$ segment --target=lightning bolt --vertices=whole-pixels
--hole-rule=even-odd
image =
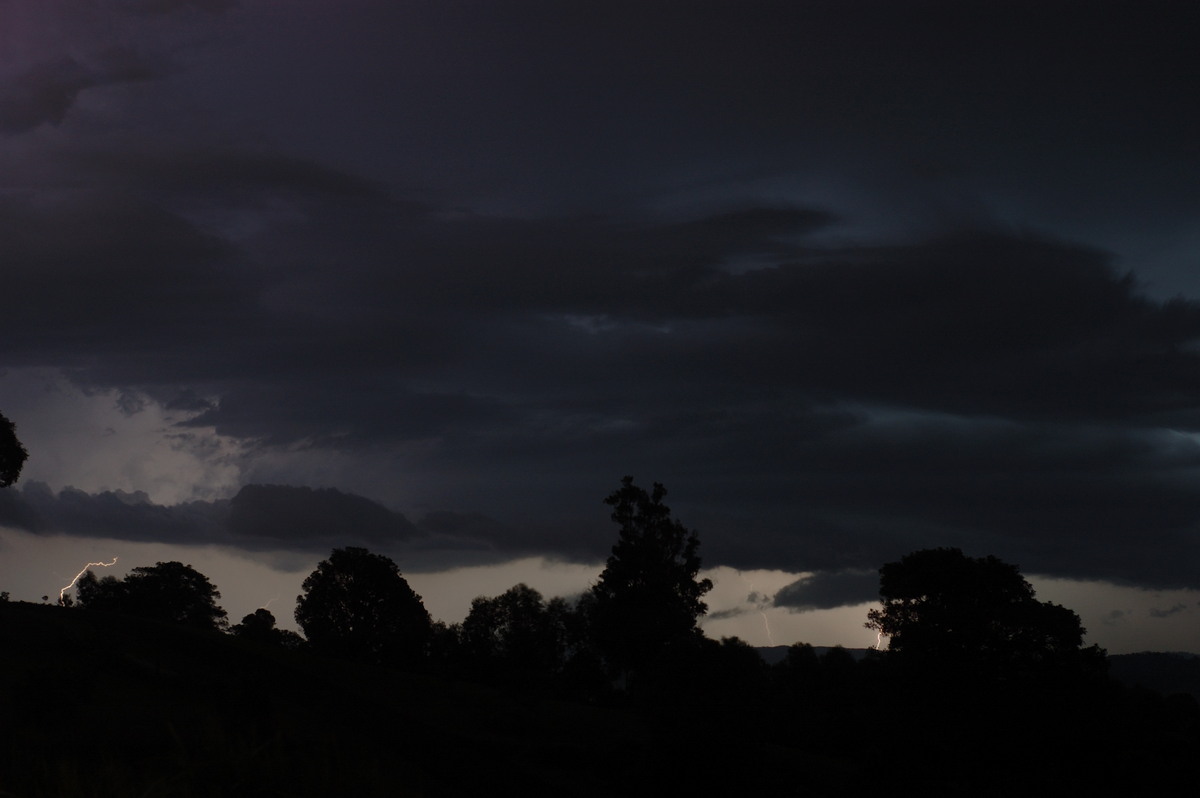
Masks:
[[[756,603],[755,607],[763,621],[769,644],[772,646],[776,645],[772,630],[770,626],[768,617],[765,611],[766,603],[760,600]],[[744,580],[750,589],[752,595],[758,595],[753,582],[742,571],[738,570],[737,575]]]
[[[763,608],[763,604],[758,604],[758,610],[763,621],[768,640],[769,645],[774,646],[776,645],[772,630],[770,626],[768,616]]]
[[[272,603],[281,597],[277,595],[266,602],[260,609],[269,609],[269,607]]]
[[[64,600],[66,592],[75,586],[77,582],[87,571],[90,567],[110,567],[116,564],[119,558],[115,555],[110,562],[90,562],[85,565],[66,586],[60,589],[59,600],[60,605]]]

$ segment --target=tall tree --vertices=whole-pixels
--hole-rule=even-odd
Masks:
[[[630,475],[621,480],[621,487],[604,499],[613,509],[611,518],[620,527],[618,540],[597,583],[593,586],[590,618],[592,638],[611,667],[627,675],[649,666],[667,647],[694,641],[701,635],[696,622],[708,609],[701,598],[713,587],[710,580],[697,578],[701,565],[697,535],[671,516],[669,508],[662,501],[668,491],[657,482],[650,493],[635,485]]]
[[[0,487],[6,487],[16,482],[20,475],[23,466],[28,456],[27,452],[16,435],[14,423],[2,414],[0,414]]]
[[[208,578],[190,566],[175,561],[157,563],[153,566],[135,567],[122,581],[110,576],[99,580],[90,569],[77,583],[77,604],[82,608],[114,611],[197,628],[217,630],[227,627],[226,611],[217,604],[221,594]]]
[[[330,655],[402,667],[413,667],[423,658],[433,625],[420,597],[413,591],[391,558],[357,547],[333,550],[302,583],[303,592],[297,599],[295,617],[313,649]]]
[[[1017,567],[992,556],[972,559],[953,547],[917,551],[880,568],[882,608],[869,611],[867,627],[888,636],[890,653],[903,660],[941,671],[954,670],[961,673],[1014,675],[1070,664],[1092,670],[1103,666],[1104,652],[1097,647],[1083,648],[1084,629],[1077,614],[1063,606],[1037,600],[1032,586],[1021,575]]]

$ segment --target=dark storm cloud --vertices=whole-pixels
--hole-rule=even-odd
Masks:
[[[379,327],[364,329],[371,319],[324,319],[346,310],[335,305],[342,291],[335,275],[306,276],[306,270],[328,265],[288,249],[289,229],[317,210],[327,215],[375,206],[392,222],[423,212],[420,205],[392,202],[377,185],[305,160],[236,150],[151,150],[134,157],[94,149],[62,156],[86,190],[69,183],[40,197],[25,192],[0,199],[0,241],[7,255],[9,295],[19,300],[0,324],[9,328],[13,366],[23,360],[60,361],[103,350],[93,375],[100,380],[150,387],[177,372],[188,380],[237,377],[239,372],[263,373],[263,363],[278,362],[287,370],[311,370],[360,349],[366,335],[387,336]],[[264,242],[261,229],[279,225],[274,241]],[[390,321],[397,336],[410,326],[404,318]],[[227,357],[235,340],[241,358]]]
[[[1200,512],[1191,484],[1199,460],[1194,441],[1179,433],[1025,424],[929,415],[923,418],[878,417],[800,448],[792,457],[728,486],[701,484],[709,498],[696,503],[692,523],[714,531],[704,537],[706,553],[739,566],[791,563],[795,569],[833,570],[876,567],[914,549],[956,545],[978,557],[989,552],[1021,566],[1028,573],[1057,574],[1163,587],[1193,586],[1197,556],[1196,525]],[[704,503],[733,502],[736,494],[756,508],[750,517],[715,524],[705,520]]]
[[[142,492],[105,491],[93,495],[70,487],[56,493],[43,483],[31,482],[18,489],[0,489],[0,525],[40,534],[59,534],[133,541],[226,546],[255,551],[278,550],[328,551],[332,547],[359,545],[402,556],[409,565],[436,563],[455,565],[493,561],[542,552],[541,546],[534,548],[520,543],[520,536],[499,522],[478,514],[435,513],[416,526],[403,515],[363,497],[335,490],[275,485],[246,485],[230,500],[188,502],[171,506],[157,505]]]
[[[1148,3],[1104,14],[1066,4],[720,3],[604,5],[520,3],[291,5],[131,0],[102,8],[140,12],[36,66],[16,68],[0,82],[0,130],[9,136],[0,222],[7,305],[0,327],[4,365],[60,367],[85,388],[115,389],[130,414],[155,400],[284,463],[295,455],[367,463],[375,500],[402,484],[421,506],[380,508],[343,493],[239,494],[230,528],[219,504],[194,506],[192,516],[119,494],[38,493],[0,505],[11,524],[198,541],[324,547],[338,540],[452,551],[444,561],[536,552],[577,559],[602,557],[610,541],[602,498],[623,473],[668,483],[682,520],[700,531],[706,563],[820,572],[780,594],[790,607],[851,600],[865,582],[849,578],[922,546],[949,545],[1018,562],[1024,570],[1160,586],[1196,586],[1200,409],[1200,303],[1147,295],[1141,262],[1115,252],[1112,241],[1192,224],[1200,121],[1194,97],[1196,8]],[[122,84],[118,102],[86,120],[70,115],[87,91]],[[194,41],[183,22],[205,19]]]
[[[30,482],[19,488],[0,489],[0,526],[41,534],[110,538],[115,540],[229,547],[250,551],[297,551],[324,553],[335,547],[362,546],[396,557],[410,570],[430,570],[507,561],[518,557],[541,556],[588,564],[602,558],[609,541],[608,529],[602,537],[597,526],[576,525],[568,536],[560,529],[518,528],[477,513],[433,512],[414,524],[405,515],[361,496],[328,488],[251,484],[243,486],[231,500],[187,502],[169,506],[154,504],[144,492],[104,491],[92,494],[70,487],[56,492],[41,482]]]
[[[871,568],[912,548],[946,540],[1058,573],[1187,585],[1194,554],[1189,534],[1200,514],[1183,477],[1200,462],[1194,443],[1176,430],[1195,429],[1200,318],[1195,302],[1150,300],[1094,250],[1026,234],[969,231],[896,246],[818,247],[808,238],[836,222],[825,211],[757,206],[686,218],[508,220],[420,211],[348,181],[292,179],[318,170],[263,169],[246,181],[306,198],[305,218],[352,198],[362,212],[346,222],[365,246],[338,249],[324,227],[277,239],[269,227],[249,243],[149,204],[88,199],[48,206],[14,203],[3,234],[15,259],[31,265],[13,283],[28,312],[10,317],[12,357],[91,352],[98,365],[80,373],[103,385],[129,384],[203,410],[190,422],[266,445],[359,451],[388,442],[429,441],[422,460],[433,469],[501,469],[552,482],[578,470],[610,476],[632,469],[663,479],[706,520],[739,503],[753,502],[759,515],[744,538],[720,521],[703,529],[710,564],[807,569]],[[521,518],[485,545],[579,556],[580,547],[562,528]],[[538,505],[561,515],[604,491],[604,485],[575,485]],[[325,252],[351,254],[339,270],[326,269]],[[272,268],[272,253],[295,259],[290,269]],[[589,534],[587,550],[603,552],[599,534]],[[454,509],[453,485],[438,504]]]
[[[878,571],[856,571],[820,572],[785,586],[776,593],[773,600],[774,606],[785,607],[798,611],[825,609],[861,604],[878,598],[879,578]]]
[[[1029,416],[1129,416],[1186,411],[1197,386],[1197,358],[1190,346],[1200,332],[1200,306],[1185,300],[1162,305],[1139,297],[1130,278],[1114,275],[1100,257],[1078,249],[1008,235],[976,234],[842,259],[835,257],[747,279],[730,290],[773,322],[778,335],[792,337],[794,356],[805,364],[813,382],[862,397],[958,412]]]
[[[1166,618],[1189,609],[1186,604],[1178,603],[1167,609],[1151,608],[1149,611],[1150,616],[1154,618]]]
[[[61,201],[18,198],[0,200],[0,239],[7,257],[6,293],[11,303],[0,324],[9,363],[45,359],[71,365],[73,360],[130,355],[158,342],[173,343],[197,335],[204,335],[245,314],[232,280],[216,266],[227,250],[225,243],[174,214],[144,200],[123,195],[98,195],[84,191]]]
[[[73,169],[91,175],[105,185],[130,190],[151,190],[158,193],[169,192],[185,200],[190,197],[216,197],[223,203],[251,201],[252,196],[304,199],[308,195],[339,201],[362,199],[386,200],[387,192],[382,185],[308,160],[272,153],[231,149],[198,148],[181,150],[151,150],[132,153],[97,150],[67,154]]]
[[[302,540],[315,539],[323,542],[357,539],[377,545],[386,545],[410,538],[418,533],[407,519],[367,499],[333,490],[271,485],[246,485],[230,502],[228,526],[234,536],[247,539],[265,538],[277,541],[280,546],[290,545]]]
[[[405,68],[463,102],[435,103],[414,89],[414,96],[434,112],[427,124],[400,127],[446,173],[468,172],[478,185],[540,189],[592,208],[647,192],[693,189],[718,175],[776,176],[787,171],[860,171],[879,188],[893,189],[896,215],[927,201],[926,189],[963,186],[937,203],[949,214],[959,214],[982,183],[1000,190],[1028,184],[1048,205],[1068,201],[1096,208],[1114,187],[1129,181],[1133,162],[1143,177],[1172,196],[1195,196],[1177,170],[1184,163],[1195,165],[1200,115],[1188,100],[1196,71],[1190,32],[1196,29],[1196,10],[1187,4],[1141,3],[1099,13],[1070,4],[980,4],[854,2],[846,3],[773,3],[633,4],[548,8],[543,4],[477,4],[470,25],[454,14],[424,14],[411,21],[412,53],[428,52],[428,40],[454,42],[449,49]],[[1122,209],[1141,217],[1149,207],[1169,209],[1172,203],[1139,193],[1136,206]]]
[[[343,269],[260,273],[239,298],[231,281],[223,320],[239,325],[217,330],[242,341],[237,351],[224,354],[227,374],[260,374],[264,362],[277,381],[231,388],[223,405],[204,418],[243,436],[268,405],[287,408],[272,415],[298,438],[314,434],[308,423],[403,437],[473,416],[479,421],[592,416],[600,427],[622,405],[643,429],[659,418],[738,424],[738,417],[662,400],[701,384],[713,399],[760,385],[801,398],[902,404],[953,413],[987,413],[1033,419],[1049,417],[1166,419],[1188,427],[1198,371],[1191,344],[1200,330],[1200,313],[1192,302],[1156,303],[1140,295],[1131,279],[1114,273],[1099,253],[1030,237],[976,232],[906,246],[840,251],[807,249],[769,234],[729,236],[727,215],[688,223],[630,228],[602,221],[537,223],[434,219],[384,234],[386,251],[363,251]],[[774,252],[773,266],[740,272],[728,268],[740,254]],[[402,386],[406,377],[456,387],[412,392]],[[812,214],[781,210],[798,236]],[[307,375],[343,374],[337,385]],[[617,385],[606,378],[617,368],[627,377]],[[321,240],[306,249],[320,262]],[[186,379],[187,363],[171,366]]]
[[[242,4],[237,0],[118,0],[116,7],[138,14],[151,15],[167,14],[183,10],[193,9],[213,13],[221,13],[238,7]]]
[[[957,542],[1073,574],[1179,583],[1190,579],[1189,531],[1199,515],[1182,478],[1199,460],[1190,438],[1154,427],[1195,428],[1197,308],[1185,300],[1164,304],[1146,299],[1097,252],[1023,235],[971,232],[903,246],[848,249],[805,248],[802,238],[828,219],[810,211],[759,208],[677,222],[430,220],[390,234],[387,259],[371,251],[339,273],[313,272],[311,289],[273,307],[262,302],[297,273],[262,274],[216,287],[202,277],[242,258],[237,246],[205,234],[179,217],[141,210],[75,212],[55,211],[59,228],[74,231],[45,252],[35,252],[35,214],[8,229],[14,252],[65,270],[110,251],[118,274],[156,250],[175,271],[150,268],[112,284],[109,302],[90,304],[108,290],[105,281],[67,318],[19,318],[25,332],[54,329],[51,346],[78,330],[109,326],[108,334],[69,342],[72,350],[109,346],[107,369],[121,362],[132,324],[155,330],[167,365],[138,341],[121,376],[143,386],[168,374],[186,397],[189,380],[216,387],[221,398],[191,422],[244,438],[352,450],[386,441],[436,440],[432,464],[466,460],[534,475],[567,467],[622,473],[633,458],[670,477],[678,496],[691,487],[715,502],[758,501],[757,533],[745,542],[711,527],[704,538],[711,563],[806,568],[870,567],[951,533]],[[549,551],[578,551],[554,528],[539,539],[520,524],[502,543],[510,551],[539,542]],[[18,278],[28,295],[51,297],[59,284],[50,270]],[[741,253],[770,253],[774,265],[743,272],[728,266]],[[1132,536],[1150,536],[1179,555],[1161,563]],[[348,293],[356,298],[357,315],[321,314]],[[126,234],[125,212],[134,214],[144,233],[137,247]],[[448,333],[443,321],[468,308],[475,313]],[[202,352],[196,342],[238,341],[236,347]],[[572,281],[555,286],[552,276],[571,265]],[[1124,552],[1118,564],[1095,547]],[[408,316],[418,306],[446,315]],[[405,273],[409,252],[423,265]]]
[[[114,48],[94,53],[82,62],[71,56],[66,56],[34,65],[0,83],[0,133],[12,135],[25,132],[46,123],[57,125],[61,123],[81,92],[102,86],[153,79],[164,73],[165,67],[128,48]]]
[[[478,433],[512,422],[512,412],[495,400],[452,394],[410,392],[393,379],[372,375],[374,364],[361,362],[351,351],[344,356],[354,359],[357,368],[344,375],[335,388],[321,381],[313,382],[288,374],[274,381],[259,380],[248,386],[231,385],[227,394],[219,403],[185,423],[191,426],[213,426],[222,434],[259,439],[272,444],[308,443],[353,447],[383,440],[417,440],[431,437]],[[296,354],[297,358],[306,357],[309,365],[323,358],[318,346]],[[388,354],[384,366],[400,364],[403,354]],[[324,353],[332,367],[342,355],[336,349]],[[273,408],[271,424],[264,426],[263,412],[268,407]],[[281,359],[278,368],[289,369],[294,365]],[[348,350],[357,344],[355,340],[342,342]]]
[[[867,402],[897,403],[959,413],[995,412],[1002,415],[1094,417],[1187,414],[1197,385],[1197,358],[1190,346],[1200,332],[1200,311],[1195,303],[1181,300],[1164,305],[1143,298],[1129,279],[1113,273],[1099,254],[1022,236],[981,232],[914,245],[854,252],[810,251],[803,260],[787,259],[769,267],[734,275],[721,268],[725,253],[714,247],[703,258],[640,233],[636,240],[656,256],[625,255],[616,244],[589,254],[601,262],[594,291],[572,289],[588,283],[588,255],[561,245],[561,263],[584,264],[571,289],[509,304],[509,313],[525,313],[551,342],[540,344],[548,375],[560,376],[570,362],[577,364],[581,384],[619,368],[629,377],[620,388],[627,394],[681,382],[754,384]],[[538,259],[532,255],[523,259],[531,284],[552,274],[559,258]],[[516,284],[508,289],[518,294],[521,274],[504,270]],[[514,345],[535,345],[523,336]],[[608,231],[620,243],[620,231]]]
[[[569,562],[594,563],[605,558],[612,543],[612,532],[605,524],[576,519],[556,524],[542,519],[514,524],[504,523],[479,513],[462,513],[450,511],[436,511],[423,516],[417,527],[439,545],[448,549],[456,542],[468,562],[477,562],[483,554],[499,560],[525,556],[544,556]],[[446,564],[455,564],[454,556],[446,557]]]
[[[222,512],[220,507],[205,502],[197,502],[171,507],[156,506],[141,492],[107,491],[92,495],[70,487],[56,493],[43,483],[29,482],[19,491],[9,489],[0,523],[38,533],[74,534],[86,537],[108,537],[125,540],[200,543],[212,542],[219,534]]]

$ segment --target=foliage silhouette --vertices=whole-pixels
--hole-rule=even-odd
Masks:
[[[230,628],[230,633],[236,637],[265,645],[276,646],[292,649],[299,648],[303,641],[296,633],[289,630],[277,629],[275,616],[267,608],[259,608],[252,613],[245,615],[240,623]]]
[[[460,629],[461,642],[465,653],[477,671],[487,674],[491,680],[529,688],[557,677],[564,666],[567,644],[566,617],[570,609],[563,599],[544,600],[540,592],[521,583],[495,598],[478,597],[472,601],[471,608]]]
[[[867,627],[889,637],[889,653],[901,661],[942,672],[1007,677],[1044,674],[1064,668],[1093,672],[1103,669],[1104,652],[1096,646],[1083,648],[1084,629],[1077,614],[1057,604],[1038,601],[1031,585],[1022,577],[1017,567],[993,557],[969,558],[956,548],[941,548],[916,551],[880,568],[882,608],[869,611]]]
[[[121,581],[109,575],[99,580],[90,569],[77,581],[77,605],[85,609],[112,611],[202,629],[221,630],[227,627],[226,611],[217,604],[221,594],[208,578],[188,565],[175,561],[157,563],[153,566],[136,567]]]
[[[2,414],[0,414],[0,487],[10,486],[18,480],[24,464],[28,457],[28,453],[16,435],[14,423]]]
[[[708,673],[708,689],[721,698],[737,701],[743,707],[747,701],[756,700],[764,696],[769,688],[769,670],[761,656],[753,646],[737,637],[724,637],[717,645],[706,645],[706,669]]]
[[[781,671],[787,673],[794,673],[798,679],[814,678],[819,671],[820,665],[820,658],[816,650],[811,644],[799,642],[788,647],[787,653],[777,667]]]
[[[432,634],[432,622],[420,596],[413,591],[391,559],[357,546],[333,550],[302,583],[303,592],[297,599],[295,617],[312,649],[328,655],[406,668],[416,667],[423,659]]]
[[[657,482],[650,493],[635,485],[631,476],[625,476],[620,487],[604,500],[613,508],[611,519],[620,526],[619,537],[605,568],[591,591],[590,624],[592,638],[607,663],[616,673],[628,676],[647,667],[669,647],[700,637],[697,621],[708,609],[701,598],[713,587],[709,579],[696,579],[701,566],[698,537],[671,516],[669,508],[661,502],[667,490]]]
[[[908,679],[915,654],[855,654],[797,644],[768,672],[758,652],[742,641],[685,634],[664,644],[624,695],[559,690],[549,701],[506,672],[509,654],[532,652],[511,661],[549,667],[564,681],[589,648],[590,592],[576,608],[519,584],[499,597],[477,599],[473,611],[485,686],[462,683],[446,674],[397,674],[359,662],[305,656],[275,645],[244,645],[237,638],[266,641],[275,619],[266,609],[250,613],[227,635],[200,634],[114,613],[68,611],[24,602],[0,602],[0,626],[6,634],[4,685],[0,685],[0,785],[20,795],[217,795],[236,790],[297,795],[418,793],[560,795],[565,783],[583,795],[604,796],[728,791],[821,794],[877,792],[878,783],[847,787],[846,776],[866,755],[899,794],[1049,796],[1082,792],[1156,794],[1194,787],[1192,755],[1200,743],[1200,706],[1188,697],[1167,697],[1062,670],[1058,681],[1004,678],[984,680]],[[126,582],[88,574],[83,597],[91,608],[123,599]],[[547,614],[564,643],[555,666],[539,641]],[[459,648],[464,625],[437,625],[436,647]],[[697,738],[721,755],[720,767],[693,767]],[[105,733],[62,738],[63,728],[83,728],[97,717],[108,718]],[[384,571],[388,584],[400,578],[389,560],[358,550]],[[473,767],[462,768],[463,750],[469,750]]]

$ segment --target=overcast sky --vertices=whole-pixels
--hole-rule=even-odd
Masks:
[[[0,405],[31,453],[21,482],[0,493],[0,589],[37,599],[90,559],[116,554],[207,563],[235,620],[280,591],[275,615],[288,621],[299,580],[334,546],[356,544],[389,554],[447,617],[523,578],[551,593],[585,589],[616,536],[602,501],[625,474],[666,484],[674,514],[699,533],[705,565],[720,569],[711,631],[767,643],[770,618],[819,643],[872,644],[861,605],[877,595],[877,567],[914,549],[947,545],[1017,563],[1047,597],[1079,609],[1096,642],[1119,648],[1200,649],[1200,48],[1200,5],[1178,2],[533,2],[350,0],[0,0]],[[844,634],[802,625],[835,617]]]

